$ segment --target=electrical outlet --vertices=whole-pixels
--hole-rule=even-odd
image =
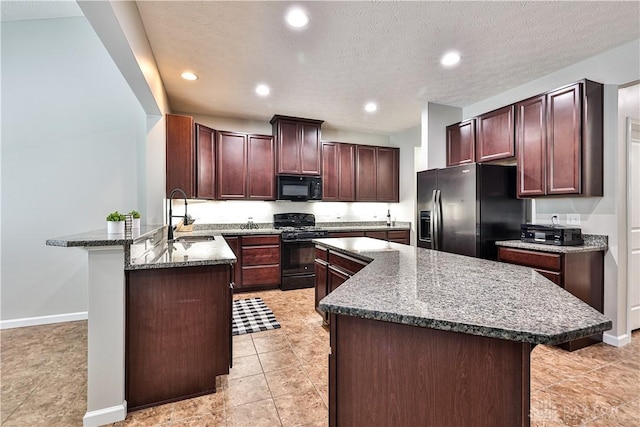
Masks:
[[[581,218],[580,214],[567,214],[567,225],[575,225],[579,226],[581,223]]]
[[[559,225],[561,222],[561,214],[556,213],[552,213],[554,214],[551,214],[551,223],[554,225]]]

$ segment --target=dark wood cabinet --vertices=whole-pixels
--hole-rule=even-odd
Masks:
[[[216,136],[214,130],[202,125],[196,124],[196,198],[212,199],[216,199],[216,159]]]
[[[337,232],[334,231],[330,232],[328,237],[332,238],[355,237],[369,237],[384,240],[391,242],[409,245],[410,243],[410,230],[369,230],[367,231],[359,231]]]
[[[475,119],[471,119],[455,124],[446,127],[446,165],[450,166],[475,162],[475,147],[476,123]]]
[[[556,253],[504,247],[498,247],[498,260],[504,262],[531,267],[544,276],[600,312],[603,313],[604,285],[604,255],[603,251],[570,253]],[[584,338],[559,345],[563,349],[571,351],[593,344],[602,340],[602,333]]]
[[[218,131],[217,136],[217,168],[218,172],[217,177],[217,193],[219,199],[241,199],[245,198],[246,190],[247,168],[246,157],[247,159],[247,138],[246,134],[223,131]]]
[[[403,244],[410,245],[410,230],[389,230],[387,233],[387,240],[391,242]]]
[[[511,158],[515,156],[515,123],[514,104],[479,116],[476,120],[476,139],[475,158],[477,162],[481,162],[499,160]]]
[[[180,115],[166,114],[166,196],[169,197],[171,191],[175,188],[179,188],[183,189],[189,198],[196,197],[195,170],[195,159],[194,122],[192,117]]]
[[[264,135],[255,135],[249,134],[247,137],[248,148],[247,169],[247,189],[246,198],[258,200],[275,200],[275,154],[273,137]]]
[[[517,127],[517,179],[518,197],[524,197],[538,196],[546,194],[546,96],[542,95],[516,104]]]
[[[281,273],[280,272],[280,235],[246,235],[241,237],[242,277],[241,284],[235,288],[241,290],[250,290],[274,288],[280,284]]]
[[[127,271],[126,276],[125,397],[130,410],[139,409],[205,394],[216,392],[216,376],[228,374],[231,361],[231,314],[232,292],[230,285],[230,265],[222,265]]]
[[[330,320],[328,314],[319,309],[318,305],[321,299],[334,290],[369,263],[331,250],[321,245],[316,245],[316,257],[314,265],[316,274],[315,281],[315,309],[323,318],[324,324],[329,324]]]
[[[352,144],[333,142],[323,142],[322,151],[323,162],[322,166],[323,186],[323,200],[328,201],[355,201],[355,183],[356,181],[355,168],[356,146]]]
[[[290,174],[321,175],[321,127],[322,121],[275,115],[271,120],[276,146],[276,170],[278,174]]]
[[[331,231],[333,232],[329,232],[329,237],[332,238],[353,237],[364,237],[366,232],[362,231],[357,231],[339,232]]]
[[[379,202],[399,202],[399,148],[376,147],[376,155],[377,159],[376,172],[376,200]]]
[[[366,231],[364,236],[368,237],[387,241],[387,231]]]
[[[224,236],[225,241],[229,246],[233,252],[237,259],[236,263],[232,265],[232,280],[234,287],[241,286],[242,282],[242,261],[240,247],[240,237],[236,236]]]
[[[377,171],[377,151],[375,146],[358,145],[356,148],[356,201],[377,201],[376,189]]]
[[[518,173],[518,196],[524,197],[551,195],[603,196],[603,84],[584,80],[516,104],[516,133]]]

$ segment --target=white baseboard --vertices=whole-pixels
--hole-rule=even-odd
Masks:
[[[127,403],[125,399],[122,404],[93,411],[87,411],[83,418],[83,427],[95,427],[114,423],[125,420],[127,413]]]
[[[621,347],[630,343],[631,341],[631,337],[629,334],[625,334],[618,336],[611,335],[605,332],[603,335],[603,342],[610,345],[617,347]]]
[[[26,318],[5,320],[0,321],[0,329],[8,329],[22,327],[41,325],[56,323],[84,320],[88,320],[88,311],[71,313]]]

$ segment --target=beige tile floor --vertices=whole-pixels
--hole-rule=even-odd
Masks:
[[[321,325],[320,318],[313,309],[313,290],[282,292],[277,290],[248,294],[237,294],[235,298],[262,297],[282,324],[282,329],[234,337],[234,366],[229,376],[218,377],[218,393],[130,413],[118,426],[327,426],[327,375],[328,332]],[[640,426],[640,332],[635,332],[631,345],[621,348],[600,344],[571,353],[551,347],[539,346],[532,351],[531,410],[531,426]],[[6,330],[0,331],[1,349],[1,382],[0,417],[3,426],[81,426],[86,406],[86,321]]]

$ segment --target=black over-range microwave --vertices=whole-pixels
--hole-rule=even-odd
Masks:
[[[310,200],[322,200],[322,178],[315,176],[277,175],[277,200],[305,201]]]

